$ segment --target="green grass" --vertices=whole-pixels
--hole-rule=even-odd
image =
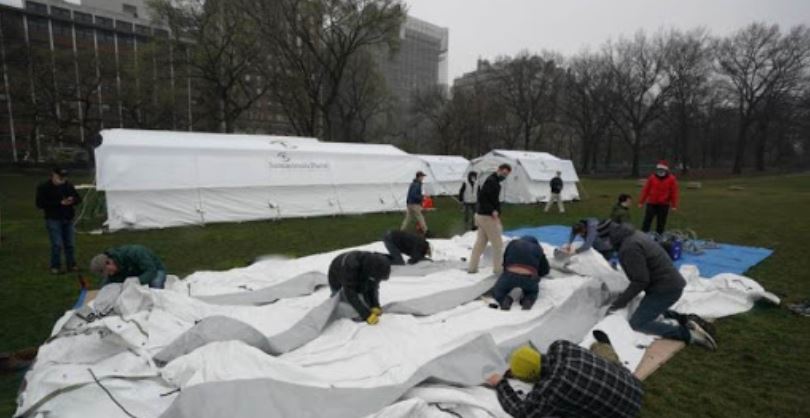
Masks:
[[[718,321],[720,351],[712,354],[689,346],[647,381],[644,417],[786,417],[807,416],[810,406],[810,321],[775,307],[757,306],[752,312]],[[807,240],[810,235],[810,176],[803,175],[706,181],[702,190],[684,190],[682,209],[671,217],[671,228],[694,228],[700,236],[726,242],[774,248],[774,255],[748,272],[769,290],[794,301],[810,297],[810,262]],[[79,266],[86,266],[92,256],[107,247],[127,243],[141,243],[154,249],[163,259],[171,272],[182,276],[200,269],[225,269],[245,265],[256,256],[270,254],[299,256],[378,240],[385,230],[397,227],[403,216],[398,213],[215,225],[99,235],[80,234],[77,239]],[[2,219],[2,241],[0,249],[0,352],[41,344],[57,318],[74,303],[78,291],[75,275],[51,276],[48,272],[48,241],[41,215],[33,206],[35,185],[45,176],[0,172],[0,208]],[[634,180],[585,180],[589,198],[570,206],[566,215],[544,214],[536,207],[520,206],[506,208],[504,215],[505,227],[569,223],[586,216],[606,216],[618,192],[638,193]],[[439,198],[436,211],[427,216],[432,230],[439,236],[447,237],[462,231],[461,214],[453,201]],[[16,393],[22,374],[0,376],[0,416],[10,416],[14,411]],[[744,186],[742,191],[729,191],[730,184]],[[642,214],[634,208],[633,218],[638,221]]]

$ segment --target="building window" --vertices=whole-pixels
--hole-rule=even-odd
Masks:
[[[135,32],[139,34],[145,35],[149,35],[150,33],[150,31],[148,27],[147,26],[139,25],[135,25]]]
[[[67,9],[52,6],[51,9],[51,13],[53,16],[69,20],[71,19],[71,11]]]
[[[124,14],[131,16],[135,18],[139,18],[138,17],[137,7],[133,5],[127,4],[123,4],[123,10]]]
[[[117,20],[116,21],[116,28],[122,31],[128,32],[132,32],[133,25],[131,23],[123,21]]]
[[[113,21],[112,19],[99,16],[95,16],[95,21],[97,25],[104,27],[112,28],[113,26]]]
[[[91,23],[93,22],[93,18],[91,14],[84,13],[80,12],[74,12],[74,19],[76,22],[87,23]]]
[[[48,10],[46,5],[44,4],[39,3],[31,1],[27,1],[26,4],[26,10],[32,11],[37,13],[46,14],[47,14]]]

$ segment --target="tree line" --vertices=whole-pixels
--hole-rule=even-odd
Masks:
[[[727,167],[739,174],[749,165],[760,171],[772,166],[808,165],[810,148],[810,30],[801,24],[784,33],[777,25],[753,23],[725,37],[713,37],[704,29],[661,31],[650,36],[641,30],[632,37],[607,42],[595,51],[587,50],[569,58],[553,53],[534,54],[526,52],[480,63],[478,70],[457,81],[448,97],[438,90],[420,93],[412,111],[428,125],[440,151],[475,156],[496,147],[546,150],[575,160],[581,173],[622,170],[638,177],[644,163],[653,164],[657,158],[667,158],[681,169]]]

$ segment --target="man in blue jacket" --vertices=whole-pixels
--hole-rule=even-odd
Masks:
[[[407,206],[405,218],[401,226],[401,230],[406,231],[413,217],[416,221],[417,231],[427,236],[428,228],[422,213],[422,205],[423,197],[422,187],[423,181],[426,175],[423,171],[418,171],[408,190],[406,204]]]
[[[493,288],[493,296],[502,310],[509,310],[513,302],[512,298],[509,294],[514,289],[519,287],[522,291],[521,305],[524,310],[531,309],[538,296],[539,290],[539,282],[542,277],[549,273],[550,267],[537,238],[530,236],[524,236],[509,243],[505,249],[503,265],[504,269]]]

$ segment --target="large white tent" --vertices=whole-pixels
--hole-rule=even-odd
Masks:
[[[466,171],[470,164],[470,161],[461,156],[429,155],[415,155],[426,163],[429,169],[428,175],[425,181],[426,191],[431,195],[439,195],[452,196],[457,194],[464,180]]]
[[[110,230],[158,228],[183,225],[279,218],[395,211],[404,209],[407,188],[416,171],[426,169],[422,160],[390,145],[320,142],[313,138],[150,131],[113,129],[100,132],[104,142],[96,150],[96,180],[98,189],[106,192],[108,223]]]
[[[577,184],[579,179],[572,161],[561,159],[549,153],[539,152],[504,150],[494,150],[471,161],[468,171],[474,171],[479,174],[478,178],[480,183],[501,164],[506,163],[510,164],[513,170],[511,175],[502,183],[502,200],[509,203],[532,203],[549,201],[550,195],[550,180],[560,171],[564,186],[561,194],[563,199],[567,201],[579,199]]]

